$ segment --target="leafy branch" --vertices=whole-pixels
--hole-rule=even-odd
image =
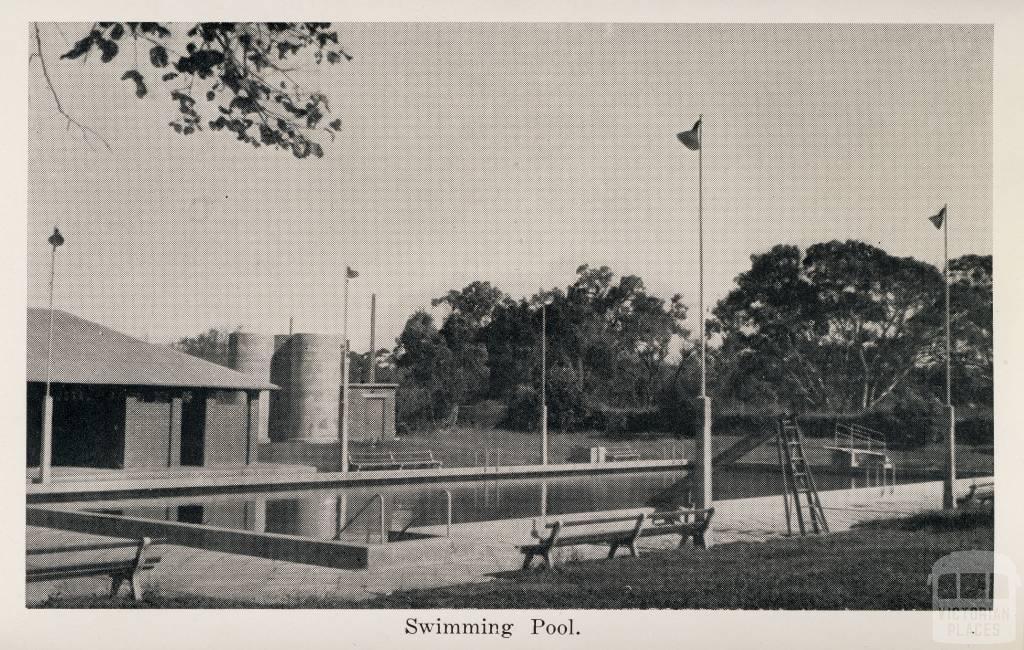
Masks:
[[[255,147],[268,146],[289,152],[297,158],[320,157],[325,153],[317,135],[325,135],[332,140],[341,127],[341,119],[332,117],[326,94],[307,90],[290,74],[296,70],[289,64],[303,55],[310,55],[314,63],[332,65],[353,59],[339,44],[338,33],[327,23],[197,23],[177,37],[166,25],[150,22],[98,22],[60,58],[67,60],[85,60],[91,52],[99,52],[101,63],[108,64],[118,59],[123,41],[129,38],[137,45],[142,41],[149,47],[147,71],[140,70],[140,65],[124,71],[119,79],[130,82],[137,98],[145,98],[153,81],[147,77],[154,73],[162,84],[179,83],[170,89],[169,97],[177,106],[179,117],[168,124],[176,132],[186,136],[205,129],[232,133],[237,140]],[[54,93],[60,112],[73,124],[92,134],[96,133],[69,118]]]
[[[57,111],[66,119],[68,130],[74,125],[82,134],[84,139],[91,148],[95,149],[89,136],[97,140],[110,151],[110,145],[104,138],[93,129],[80,123],[65,110],[54,85],[43,53],[41,36],[38,23],[33,23],[35,42],[35,51],[30,54],[30,59],[38,58],[45,81],[53,97]]]

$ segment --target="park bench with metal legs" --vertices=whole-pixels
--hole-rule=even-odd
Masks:
[[[604,461],[640,461],[640,455],[634,448],[627,444],[613,446],[604,448]]]
[[[431,450],[424,450],[420,451],[378,451],[349,453],[349,465],[351,469],[358,471],[365,469],[404,469],[427,468],[439,468],[443,465],[442,461],[435,459]]]
[[[705,548],[705,536],[714,508],[703,510],[680,510],[614,517],[568,520],[558,520],[545,526],[552,531],[545,539],[536,530],[532,533],[541,540],[537,543],[518,546],[524,555],[523,570],[529,568],[535,555],[542,558],[542,566],[552,567],[551,552],[555,548],[581,545],[609,545],[608,558],[614,557],[620,547],[628,548],[632,556],[638,556],[636,542],[638,538],[674,534],[681,534],[680,547],[684,546],[687,539],[692,537],[695,546]],[[609,524],[621,524],[610,529],[584,531],[580,533],[563,534],[566,528],[607,526]],[[630,522],[634,525],[627,527],[621,525]],[[693,521],[688,520],[693,515]]]
[[[109,543],[103,543],[28,549],[27,556],[62,553],[80,553],[135,548],[134,556],[119,560],[69,563],[48,566],[28,567],[26,575],[27,582],[37,582],[73,578],[109,575],[112,579],[111,596],[116,596],[122,583],[129,582],[132,597],[137,601],[142,599],[142,592],[140,580],[142,571],[149,570],[162,560],[160,556],[147,556],[147,551],[154,545],[162,544],[166,540],[143,537],[141,540]]]
[[[994,503],[994,480],[988,479],[974,482],[965,495],[957,499],[958,506],[962,507],[971,504],[987,504]]]

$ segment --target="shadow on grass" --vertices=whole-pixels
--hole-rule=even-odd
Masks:
[[[982,527],[992,527],[994,523],[994,515],[992,507],[971,507],[948,511],[931,511],[899,518],[867,521],[854,524],[854,529],[884,529],[908,531],[962,531]]]

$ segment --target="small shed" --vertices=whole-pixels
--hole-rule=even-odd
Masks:
[[[396,398],[397,384],[381,383],[350,383],[349,388],[350,392],[349,407],[350,411],[349,426],[350,442],[379,442],[393,440],[396,434]]]

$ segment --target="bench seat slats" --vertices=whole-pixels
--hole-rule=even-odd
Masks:
[[[630,445],[618,445],[620,446],[606,447],[605,450],[605,458],[612,460],[639,460],[639,455]]]
[[[563,527],[587,525],[593,525],[609,523],[614,523],[628,521],[636,522],[637,516],[633,514],[632,516],[616,517],[582,520],[561,520],[561,526]],[[553,522],[546,524],[546,528],[551,528],[556,524]]]
[[[612,558],[619,547],[627,547],[634,556],[638,554],[636,544],[637,538],[674,534],[681,534],[680,547],[684,545],[687,539],[692,537],[694,546],[705,548],[704,536],[714,513],[714,508],[696,510],[679,510],[621,517],[607,517],[566,521],[559,520],[544,527],[551,529],[551,534],[535,543],[520,545],[519,549],[524,555],[523,569],[528,569],[534,556],[540,555],[544,566],[551,566],[550,552],[553,548],[577,545],[601,544],[610,546],[608,557]],[[624,523],[634,521],[632,529],[621,528],[563,535],[563,527],[592,525],[596,526],[614,523]],[[652,525],[644,526],[650,520]],[[687,521],[692,516],[694,521]],[[534,536],[539,536],[534,530]]]
[[[400,469],[422,467],[442,467],[442,462],[435,459],[431,450],[418,451],[362,452],[349,454],[349,464],[358,470],[365,468],[388,469]]]
[[[27,581],[32,582],[68,578],[104,575],[119,572],[129,573],[133,570],[131,562],[99,562],[101,563],[83,564],[70,566],[38,567],[29,568],[26,573]],[[152,569],[160,562],[160,558],[148,558],[144,563],[140,563],[138,570],[147,570]]]
[[[26,568],[26,582],[35,582],[92,576],[108,575],[111,579],[111,596],[116,595],[122,582],[129,582],[134,600],[142,600],[140,573],[153,568],[160,560],[160,556],[148,556],[146,552],[153,543],[166,543],[163,539],[155,540],[145,537],[136,542],[104,543],[83,544],[43,549],[35,549],[28,555],[41,555],[45,553],[76,553],[117,549],[136,549],[130,557],[118,560],[106,559],[102,561],[68,563],[43,566],[30,566]]]
[[[44,547],[27,549],[26,555],[36,555],[62,553],[71,553],[102,550],[108,550],[138,548],[138,542],[114,542],[112,543],[100,543],[92,544],[72,545],[56,547]],[[152,539],[149,545],[158,545],[166,543],[166,539]]]

